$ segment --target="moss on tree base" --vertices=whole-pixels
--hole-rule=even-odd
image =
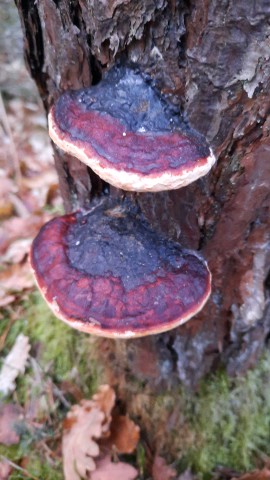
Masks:
[[[225,466],[238,471],[248,470],[257,466],[262,453],[270,454],[270,377],[269,373],[270,361],[270,353],[266,351],[256,368],[243,377],[231,379],[222,371],[205,379],[196,393],[179,388],[153,395],[149,386],[130,377],[124,386],[120,385],[117,393],[129,392],[132,402],[121,407],[129,412],[144,429],[141,435],[140,452],[147,447],[154,453],[157,445],[167,461],[174,461],[180,473],[188,467],[201,476],[206,477],[218,466]],[[18,334],[22,332],[30,338],[32,356],[39,364],[42,372],[41,383],[36,390],[36,396],[44,395],[45,382],[49,380],[60,388],[62,380],[72,381],[82,392],[86,399],[96,390],[98,384],[104,383],[106,376],[101,367],[96,364],[97,350],[96,340],[91,337],[73,330],[54,318],[43,301],[37,294],[32,294],[24,304],[19,317],[12,326],[7,337],[2,355],[3,359],[13,345]],[[27,471],[38,478],[55,479],[62,478],[60,459],[52,466],[46,461],[40,448],[37,433],[26,428],[21,433],[20,444],[9,447],[0,446],[0,454],[17,463],[23,458],[29,458]],[[31,361],[25,375],[17,380],[16,396],[11,396],[4,401],[10,402],[15,399],[24,407],[27,403],[35,375]],[[50,412],[52,423],[45,422],[42,434],[53,439],[68,409],[59,400]],[[0,336],[4,331],[9,320],[4,318],[1,323]],[[10,479],[24,478],[21,473],[14,471]]]

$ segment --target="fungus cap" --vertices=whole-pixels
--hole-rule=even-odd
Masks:
[[[164,332],[184,323],[201,310],[210,295],[211,287],[211,276],[206,263],[197,253],[182,249],[178,244],[153,231],[137,209],[125,201],[121,206],[109,199],[97,205],[87,214],[79,213],[65,215],[54,219],[45,224],[33,242],[31,253],[31,263],[37,283],[45,299],[57,317],[76,329],[101,336],[119,338],[139,337]]]
[[[76,157],[93,169],[101,178],[116,187],[132,191],[161,191],[179,188],[189,184],[208,173],[215,162],[215,157],[202,136],[184,124],[175,108],[163,99],[139,73],[126,67],[114,67],[99,84],[86,89],[64,93],[52,108],[49,115],[49,132],[52,139],[60,148]]]

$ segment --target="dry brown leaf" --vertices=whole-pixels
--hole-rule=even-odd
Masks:
[[[11,202],[6,199],[0,199],[0,220],[2,220],[11,216],[13,213],[14,208],[12,202]]]
[[[152,474],[153,480],[171,480],[175,478],[177,473],[175,469],[166,464],[166,463],[165,459],[158,455],[155,455],[154,460],[152,467]]]
[[[98,458],[100,451],[99,444],[110,448],[114,445],[119,453],[131,453],[137,445],[139,434],[139,428],[128,417],[120,416],[115,417],[112,437],[110,437],[111,417],[111,413],[115,403],[115,391],[108,385],[101,385],[98,390],[91,400],[81,400],[80,404],[73,406],[64,423],[63,448],[63,453],[65,480],[79,480],[79,474],[83,479],[87,478],[88,471],[92,473],[90,478],[101,479],[114,478],[113,475],[114,470],[120,479],[134,479],[137,475],[137,471],[128,465],[120,463],[116,464],[111,463],[110,457],[106,457],[106,461]]]
[[[10,403],[5,405],[3,404],[0,405],[0,442],[4,445],[14,445],[20,441],[20,438],[16,431],[15,425],[23,419],[22,408],[14,403]]]
[[[18,188],[15,184],[13,180],[12,180],[6,176],[6,172],[4,170],[0,169],[0,199],[4,199],[10,192],[14,192],[13,193],[17,192]]]
[[[19,405],[15,404],[2,404],[0,407],[0,443],[8,446],[18,443],[20,439],[16,431],[15,426],[19,421],[23,419],[22,409]],[[0,479],[2,478],[0,474]]]
[[[58,185],[58,181],[57,174],[55,168],[51,167],[50,169],[47,169],[36,175],[29,178],[22,178],[22,184],[29,189],[21,196],[23,200],[27,205],[30,211],[34,212],[43,208],[47,204],[49,200],[50,192],[55,191],[55,194],[57,194]]]
[[[75,402],[79,402],[81,401],[83,396],[82,392],[78,386],[70,381],[65,380],[61,382],[60,387],[61,392],[65,395],[70,395],[77,401]]]
[[[12,470],[12,467],[4,460],[0,462],[0,480],[8,480],[9,477]]]
[[[238,480],[270,480],[270,470],[266,467],[261,470],[256,470],[246,473],[243,475],[237,478],[237,479]],[[232,480],[237,480],[233,476]]]
[[[32,288],[35,284],[33,276],[30,269],[30,266],[27,261],[23,264],[15,264],[10,266],[1,272],[0,273],[0,305],[5,306],[12,302],[14,299],[14,295],[11,295],[15,292],[20,292],[26,289]]]
[[[110,429],[111,434],[108,441],[111,447],[115,447],[118,453],[132,453],[135,449],[139,440],[140,430],[138,426],[127,416],[117,415],[113,417]]]
[[[27,217],[22,218],[18,217],[14,217],[2,222],[0,229],[0,254],[4,254],[9,247],[12,242],[19,239],[33,239],[38,232],[42,225],[52,217],[46,213],[41,215],[30,215]]]
[[[104,413],[100,409],[93,407],[92,401],[84,401],[84,405],[74,405],[64,421],[64,430],[62,443],[63,463],[65,480],[78,480],[87,478],[87,474],[95,469],[95,463],[93,458],[99,456],[99,447],[94,439],[100,438],[102,434],[102,423],[104,419]]]
[[[134,480],[138,475],[138,471],[132,466],[128,464],[123,462],[113,463],[111,461],[110,454],[102,459],[96,461],[96,470],[90,473],[88,477],[89,480]]]
[[[111,412],[115,404],[116,395],[113,389],[108,385],[101,385],[98,390],[96,394],[93,395],[92,400],[93,404],[99,408],[104,414],[104,421],[102,427],[103,436],[109,435],[109,432],[111,420]]]
[[[30,178],[23,178],[22,180],[22,184],[29,189],[34,190],[38,190],[36,191],[40,192],[40,190],[44,188],[48,189],[51,185],[58,185],[58,179],[57,174],[55,168],[52,167],[45,170]]]
[[[3,171],[5,170],[0,169],[0,217],[1,221],[3,219],[11,216],[13,212],[13,205],[9,198],[10,192],[15,193],[18,189],[13,181],[7,177],[7,172]]]
[[[27,337],[22,334],[20,334],[17,338],[15,343],[11,350],[5,359],[2,368],[0,372],[0,391],[4,396],[11,392],[15,389],[15,381],[17,377],[20,373],[24,373],[29,354],[30,346],[28,337]]]
[[[32,241],[32,238],[27,238],[25,239],[18,239],[11,243],[9,247],[5,253],[1,258],[1,261],[5,263],[20,263],[26,256],[29,252]]]
[[[5,307],[12,303],[15,299],[16,298],[15,295],[8,295],[6,294],[1,297],[1,289],[0,292],[0,307]]]

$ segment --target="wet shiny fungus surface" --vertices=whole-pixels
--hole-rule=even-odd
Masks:
[[[89,214],[80,213],[62,216],[49,222],[43,227],[33,243],[31,260],[38,284],[50,304],[57,303],[61,317],[67,320],[77,320],[86,326],[91,324],[91,334],[96,327],[98,331],[122,332],[129,331],[140,334],[146,331],[157,333],[159,326],[168,326],[188,314],[195,313],[208,296],[210,291],[210,275],[205,262],[189,251],[182,251],[178,244],[167,240],[152,230],[135,207],[125,202],[120,205],[105,202],[100,205],[96,205]]]
[[[186,127],[180,118],[179,112],[165,102],[137,71],[122,67],[112,69],[99,84],[88,89],[63,93],[57,102],[53,110],[54,121],[59,130],[58,134],[62,139],[74,144],[83,150],[90,159],[95,153],[103,159],[103,167],[112,167],[117,170],[123,170],[145,175],[163,172],[169,170],[173,171],[186,168],[191,169],[194,164],[205,162],[210,153],[209,148],[202,137],[196,132]]]

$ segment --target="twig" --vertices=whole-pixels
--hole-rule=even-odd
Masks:
[[[55,396],[59,398],[59,399],[66,408],[70,409],[71,407],[71,403],[66,399],[64,395],[58,387],[52,382],[53,392]]]
[[[16,147],[13,137],[9,122],[4,103],[3,101],[1,91],[0,93],[0,120],[9,138],[10,142],[10,147],[12,156],[13,166],[13,172],[14,172],[17,183],[20,184],[21,180],[21,174],[19,158]]]
[[[55,383],[51,381],[52,390],[54,395],[59,399],[65,407],[69,409],[71,408],[71,404],[65,397],[61,390],[57,387]],[[30,357],[30,361],[32,365],[34,372],[39,376],[39,380],[41,384],[42,382],[42,377],[44,373],[41,367],[36,360],[32,357]]]
[[[25,218],[30,216],[30,212],[19,197],[11,192],[9,195],[10,200],[16,212],[21,218]]]
[[[0,337],[0,352],[2,351],[5,345],[6,338],[11,328],[15,321],[15,319],[13,318],[11,318],[8,324],[4,330],[1,336]]]
[[[10,465],[10,466],[23,473],[29,478],[33,480],[41,480],[31,474],[26,470],[10,460],[6,457],[2,455],[0,455],[0,458]]]

